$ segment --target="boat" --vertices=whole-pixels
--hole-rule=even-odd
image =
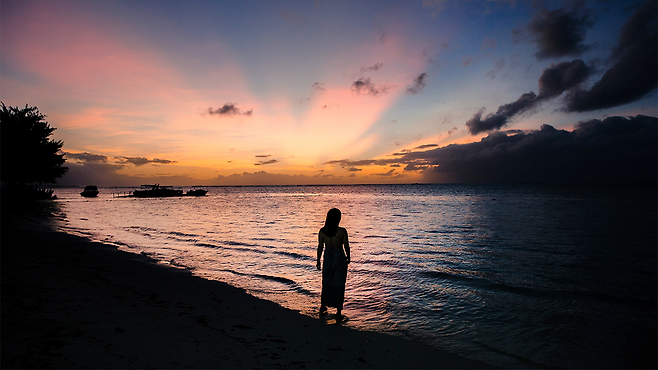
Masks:
[[[188,196],[204,196],[206,195],[208,191],[204,189],[199,189],[201,188],[197,189],[188,190],[185,195]]]
[[[84,188],[84,189],[80,194],[81,196],[86,197],[97,197],[99,193],[97,186],[93,185],[89,185]]]
[[[174,197],[183,195],[183,190],[175,189],[171,186],[160,186],[158,183],[153,185],[141,185],[145,189],[138,190],[134,190],[131,196],[136,197],[142,198],[149,197]]]

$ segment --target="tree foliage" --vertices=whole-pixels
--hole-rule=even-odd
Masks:
[[[65,162],[64,155],[60,150],[63,145],[63,141],[49,139],[55,129],[44,120],[46,116],[40,113],[37,107],[8,107],[0,101],[1,107],[0,115],[1,157],[1,181],[11,188],[25,186],[31,184],[54,183],[56,179],[64,175],[69,168],[62,166]]]

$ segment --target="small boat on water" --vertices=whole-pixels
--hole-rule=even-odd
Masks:
[[[207,194],[207,190],[203,189],[191,189],[193,190],[188,190],[186,194],[184,195],[189,196],[204,196]]]
[[[153,185],[142,185],[143,189],[139,190],[134,190],[131,196],[136,197],[144,198],[149,197],[174,197],[183,195],[183,190],[175,189],[171,186],[160,186],[158,183]]]
[[[97,197],[99,193],[97,186],[93,185],[89,185],[84,188],[84,189],[80,194],[81,196],[86,197]]]

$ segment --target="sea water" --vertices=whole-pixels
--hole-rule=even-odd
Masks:
[[[342,210],[341,226],[348,229],[352,260],[348,270],[345,311],[348,326],[410,337],[470,358],[509,368],[540,367],[583,368],[656,367],[657,253],[657,202],[655,185],[567,185],[523,184],[519,185],[388,185],[257,187],[209,187],[205,197],[143,198],[117,197],[134,189],[101,187],[99,198],[81,198],[79,188],[57,189],[61,230],[118,246],[122,250],[146,254],[163,263],[187,269],[204,278],[220,280],[310,316],[317,316],[322,276],[315,266],[318,232],[330,207]]]

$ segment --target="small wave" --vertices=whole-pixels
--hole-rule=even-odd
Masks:
[[[425,230],[426,233],[433,234],[452,234],[456,232],[457,231],[452,230],[448,230],[442,229],[440,230]]]
[[[291,257],[295,259],[304,260],[314,260],[314,258],[309,256],[293,252],[279,251],[274,252],[274,253],[285,256]]]
[[[365,263],[372,264],[372,265],[385,267],[400,266],[405,264],[397,260],[387,259],[389,260],[367,260],[362,263]]]
[[[391,254],[393,253],[387,250],[373,250],[368,252],[367,253],[367,254],[375,256],[382,255]]]
[[[158,231],[157,229],[143,226],[128,226],[123,229],[130,230],[136,230],[145,231],[149,231],[153,232],[154,231]]]
[[[254,274],[244,273],[233,270],[228,269],[224,269],[220,271],[222,271],[231,273],[237,275],[272,281],[284,284],[288,286],[297,292],[309,296],[314,296],[315,294],[304,288],[299,285],[298,283],[291,279],[283,277],[261,274]]]
[[[452,227],[447,227],[439,229],[428,230],[424,230],[425,233],[434,234],[454,234],[459,233],[466,234],[475,232],[475,231],[474,227],[470,226],[450,226]]]
[[[276,239],[272,238],[252,238],[253,240],[264,241],[276,241]]]
[[[222,248],[221,246],[207,243],[195,243],[195,245],[201,247],[205,247],[214,249],[218,249]]]
[[[60,226],[59,228],[60,230],[70,234],[79,236],[88,237],[93,236],[93,233],[89,230],[83,228],[79,228],[67,226]]]
[[[224,241],[222,242],[228,245],[235,246],[255,247],[263,248],[264,247],[268,248],[272,248],[272,247],[264,245],[251,244],[247,243],[232,241]]]
[[[195,246],[203,247],[215,249],[226,249],[236,251],[251,252],[260,254],[264,254],[268,252],[257,249],[245,247],[241,247],[238,245],[248,245],[241,243],[233,243],[227,242],[226,244],[231,246],[219,245],[207,243],[194,243]],[[239,246],[232,246],[237,245]]]
[[[494,291],[503,292],[521,295],[538,298],[557,298],[569,300],[582,299],[586,297],[593,300],[620,303],[631,303],[647,306],[656,306],[656,303],[649,299],[644,299],[636,297],[623,297],[617,296],[603,292],[591,291],[567,290],[545,289],[534,287],[507,284],[502,282],[497,282],[483,277],[471,275],[465,275],[436,271],[425,271],[421,275],[432,278],[438,278],[448,280],[459,281],[465,284],[483,291]]]
[[[274,276],[261,274],[250,274],[251,276],[263,279],[268,280],[279,282],[287,284],[296,284],[296,282],[290,279],[283,277]]]
[[[414,249],[414,254],[423,255],[445,255],[450,253],[444,250],[430,249],[419,248],[415,248],[417,249]]]
[[[172,231],[174,232],[170,232],[167,234],[176,236],[189,237],[194,238],[198,237],[198,235],[192,234],[187,234],[187,233]]]

